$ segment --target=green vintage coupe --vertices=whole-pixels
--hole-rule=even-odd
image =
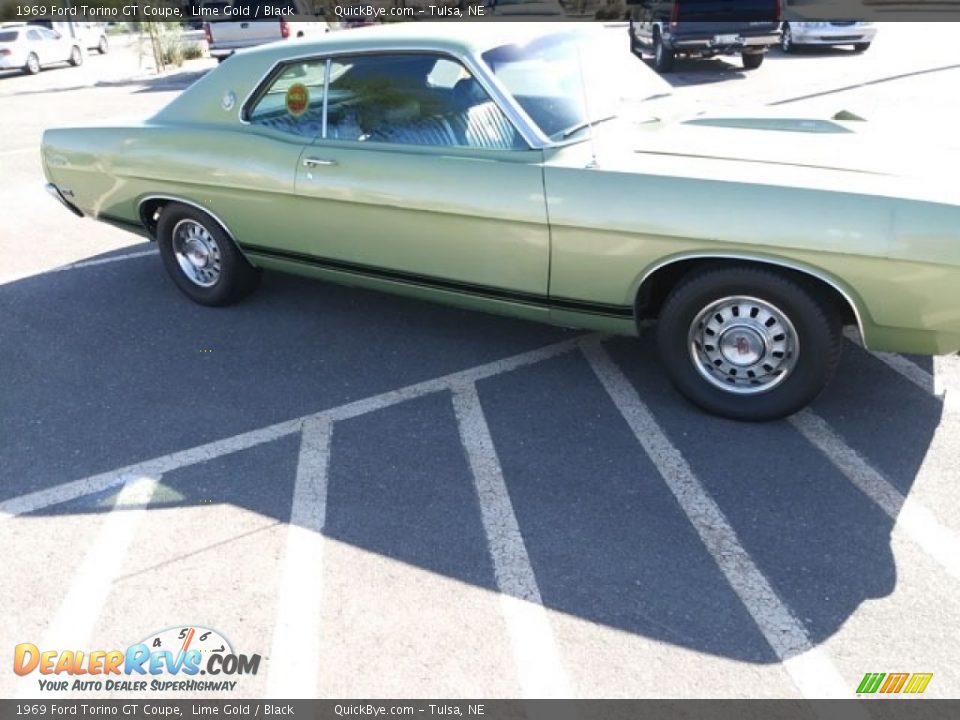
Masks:
[[[951,353],[960,349],[960,198],[953,164],[904,140],[883,144],[863,121],[831,118],[692,116],[670,119],[664,102],[669,86],[602,31],[514,24],[409,24],[345,32],[238,53],[143,124],[47,130],[43,139],[43,163],[51,192],[76,213],[144,234],[157,241],[165,268],[185,295],[204,305],[226,305],[252,292],[264,267],[538,320],[620,334],[636,334],[641,323],[658,319],[657,340],[665,371],[683,394],[708,411],[736,419],[780,418],[805,406],[827,384],[839,360],[843,323],[857,324],[867,348],[925,354]]]

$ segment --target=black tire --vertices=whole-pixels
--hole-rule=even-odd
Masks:
[[[632,19],[629,23],[628,28],[630,48],[631,52],[635,55],[642,58],[642,49],[636,37]]]
[[[101,36],[97,48],[99,54],[104,55],[109,52],[109,44],[108,40],[106,36]]]
[[[659,31],[655,31],[654,36],[653,45],[654,61],[653,65],[655,70],[659,73],[668,73],[672,71],[675,57],[674,51],[667,47],[663,41]]]
[[[211,306],[227,305],[238,301],[255,290],[259,282],[261,271],[249,263],[223,228],[213,218],[196,208],[174,203],[162,210],[157,227],[157,241],[161,257],[166,270],[180,290],[192,300],[200,304]],[[175,247],[175,232],[178,244],[192,230],[197,230],[198,225],[212,244],[205,246],[212,251],[207,255],[212,261],[206,272],[211,273],[216,269],[216,278],[205,286],[191,276],[186,268],[193,268],[194,278],[200,270],[185,257],[179,258]]]
[[[679,392],[693,403],[713,414],[741,421],[766,421],[785,417],[807,406],[830,381],[841,356],[842,330],[839,316],[815,290],[775,270],[745,266],[706,268],[685,278],[670,294],[660,312],[657,333],[658,350],[665,371]],[[698,339],[705,325],[713,324],[720,314],[708,309],[733,298],[743,298],[747,308],[756,303],[778,311],[794,334],[793,351],[775,358],[765,350],[757,362],[782,363],[773,370],[786,367],[783,373],[772,373],[757,381],[750,380],[744,368],[737,380],[731,379],[723,369],[709,363]],[[714,350],[722,351],[724,337],[730,337],[732,345],[723,357],[744,352],[743,347],[750,348],[733,316],[742,317],[749,323],[754,316],[731,313],[726,330],[712,334],[717,340]],[[752,389],[769,381],[768,390]],[[706,310],[705,323],[696,322]],[[741,383],[739,393],[733,390],[735,382]]]
[[[864,52],[869,49],[871,42],[865,42],[863,43],[858,43],[854,44],[854,48],[855,52],[860,53]]]
[[[70,53],[69,64],[75,67],[82,65],[83,61],[83,52],[79,46],[73,46]]]
[[[27,61],[24,67],[24,72],[27,74],[34,75],[40,72],[41,68],[38,56],[34,53],[30,53],[28,56]]]
[[[788,24],[784,23],[779,44],[781,50],[785,53],[791,53],[796,52],[797,46],[793,43],[792,30]]]
[[[766,53],[759,52],[761,53],[742,53],[741,56],[744,68],[750,70],[759,68],[763,62]]]

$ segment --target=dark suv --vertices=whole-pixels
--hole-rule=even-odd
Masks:
[[[752,69],[759,67],[768,48],[779,42],[781,11],[780,0],[627,0],[630,12],[630,40],[633,51],[641,56],[644,52],[654,55],[654,69],[662,73],[669,72],[677,55],[700,57],[740,54],[745,68]]]

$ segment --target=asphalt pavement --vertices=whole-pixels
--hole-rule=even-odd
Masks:
[[[608,338],[273,274],[243,304],[218,310],[193,305],[175,290],[150,243],[69,215],[43,194],[36,147],[43,127],[149,113],[213,65],[203,60],[159,79],[140,68],[133,52],[123,49],[75,69],[49,70],[34,78],[0,77],[3,233],[0,237],[0,525],[6,582],[0,584],[0,647],[29,641],[45,648],[123,648],[169,627],[215,628],[240,652],[264,656],[259,673],[242,677],[226,697],[851,697],[866,672],[933,672],[926,696],[955,697],[960,689],[955,649],[960,641],[960,365],[957,358],[919,358],[869,353],[850,338],[835,381],[810,409],[786,421],[753,426],[710,417],[687,405],[667,383],[649,338]],[[901,101],[905,96],[933,134],[960,76],[929,26],[921,52],[901,52],[910,27],[890,26],[864,56],[827,50],[785,59],[774,51],[759,71],[743,74],[732,60],[683,65],[671,81],[693,102],[766,103],[795,99],[799,113],[827,99],[867,106],[883,120],[911,126]],[[2,672],[0,696],[53,697],[30,678]]]

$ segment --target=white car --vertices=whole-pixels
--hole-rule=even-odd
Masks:
[[[42,67],[58,63],[68,63],[75,66],[82,65],[84,54],[80,41],[44,27],[29,25],[0,26],[0,70],[20,69],[29,74],[37,74]]]
[[[106,27],[104,23],[97,22],[55,21],[41,19],[31,21],[26,24],[45,27],[67,38],[75,38],[85,50],[96,50],[101,54],[106,54],[109,49],[109,45],[106,33]]]
[[[857,52],[867,51],[877,32],[875,23],[867,22],[841,21],[843,22],[783,22],[779,48],[788,53],[795,51],[799,46],[816,45],[852,45]]]

